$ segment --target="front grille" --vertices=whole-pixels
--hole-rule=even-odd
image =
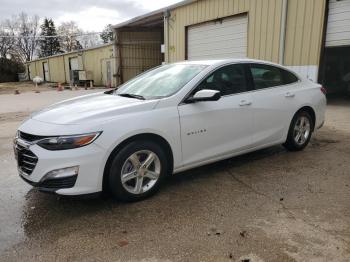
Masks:
[[[26,133],[19,131],[19,137],[24,140],[30,142],[36,141],[44,138],[47,138],[47,136],[42,136],[34,135]]]
[[[28,175],[30,175],[33,171],[38,161],[38,159],[36,155],[33,152],[26,148],[18,144],[16,144],[15,147],[15,154],[17,159],[18,167],[21,171]]]
[[[77,179],[77,175],[69,177],[64,178],[60,178],[48,179],[41,182],[38,186],[41,188],[51,189],[55,189],[70,188],[74,186]]]

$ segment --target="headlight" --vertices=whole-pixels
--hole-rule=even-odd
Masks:
[[[79,135],[65,136],[51,137],[43,139],[37,142],[38,145],[48,150],[64,150],[77,148],[85,146],[90,144],[103,132],[97,132],[93,133]]]

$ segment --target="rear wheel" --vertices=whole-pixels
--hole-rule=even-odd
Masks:
[[[134,141],[127,145],[117,153],[112,162],[109,173],[109,179],[108,179],[110,191],[115,198],[125,201],[137,201],[148,197],[157,192],[165,176],[168,169],[168,161],[162,148],[156,143],[149,141]]]
[[[294,117],[291,123],[289,130],[287,139],[284,145],[288,150],[293,151],[299,151],[303,149],[307,146],[309,142],[311,137],[314,124],[311,115],[306,111],[299,111]]]

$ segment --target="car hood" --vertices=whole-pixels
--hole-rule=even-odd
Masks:
[[[157,100],[139,100],[139,99],[123,97],[115,95],[102,93],[82,96],[54,104],[36,113],[32,114],[31,118],[38,121],[56,124],[80,124],[93,121],[107,121],[122,114],[131,113],[153,109],[157,102]]]

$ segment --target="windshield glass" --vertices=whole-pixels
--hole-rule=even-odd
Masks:
[[[168,65],[164,65],[144,73],[127,82],[120,87],[116,92],[117,95],[125,95],[137,97],[141,97],[146,99],[155,98],[160,98],[169,96],[175,93],[179,90],[192,79],[207,66],[206,65],[174,64],[170,64]]]

